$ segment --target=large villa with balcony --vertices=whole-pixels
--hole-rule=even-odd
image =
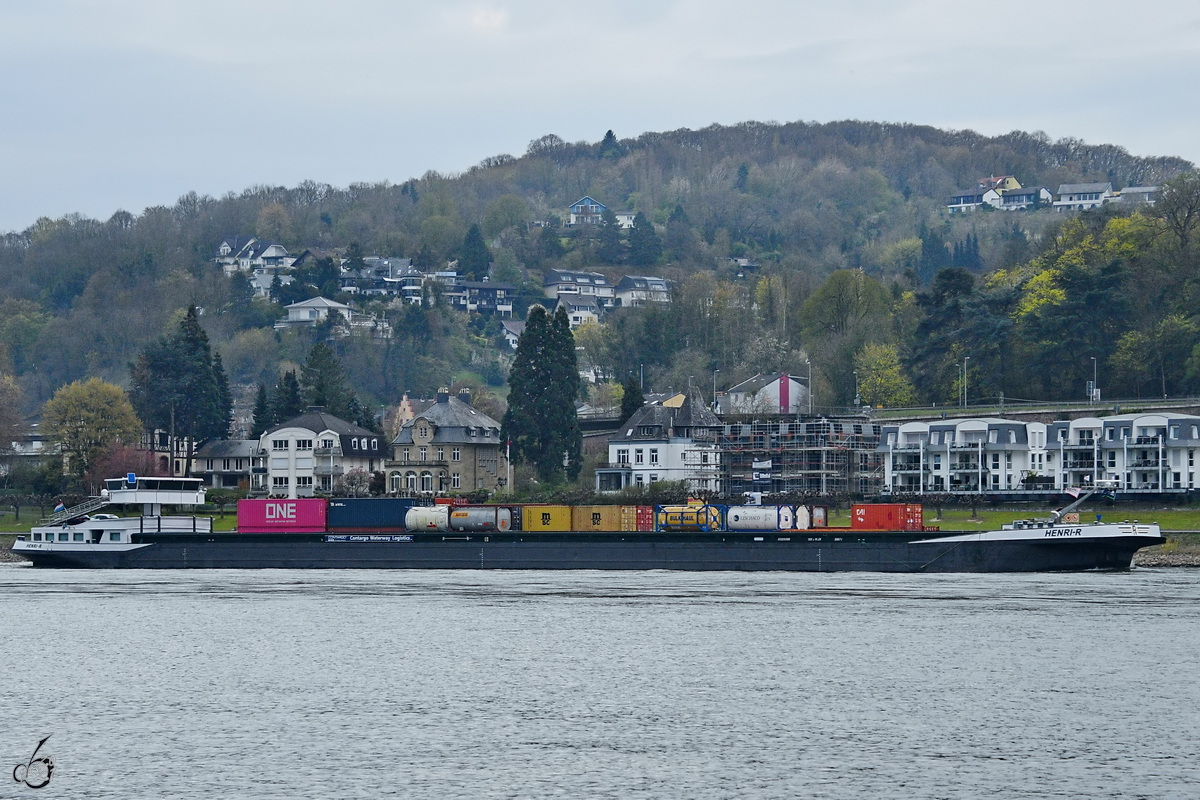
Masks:
[[[319,407],[310,407],[307,412],[272,428],[263,433],[254,452],[251,481],[251,493],[291,498],[312,496],[315,492],[330,493],[339,488],[347,475],[358,473],[365,479],[382,467],[386,456],[386,442],[378,434],[329,414]]]
[[[884,456],[884,494],[1025,495],[1058,493],[1068,489],[1102,485],[1123,494],[1185,493],[1197,487],[1196,457],[1200,447],[1200,416],[1168,414],[1129,414],[1044,423],[985,418],[906,423],[882,427],[880,451]]]

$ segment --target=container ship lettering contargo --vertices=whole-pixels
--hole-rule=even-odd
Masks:
[[[67,568],[538,569],[937,572],[1016,572],[1129,568],[1136,550],[1165,542],[1157,523],[1081,523],[1072,511],[1087,495],[1046,519],[1017,521],[985,532],[944,531],[924,525],[920,504],[865,504],[852,506],[851,527],[829,527],[823,506],[760,505],[720,506],[699,503],[679,506],[421,505],[423,501],[400,499],[264,499],[239,501],[237,532],[214,532],[211,517],[163,515],[162,507],[203,505],[205,491],[199,479],[129,477],[107,481],[101,497],[59,513],[17,539],[12,550],[37,566]],[[88,515],[108,505],[142,506],[140,516]]]

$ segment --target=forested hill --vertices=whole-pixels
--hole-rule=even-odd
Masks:
[[[919,360],[913,340],[938,270],[957,265],[976,277],[1002,270],[1014,292],[1024,297],[1029,267],[1060,235],[1061,216],[1052,212],[984,213],[953,220],[945,215],[945,197],[985,176],[1014,175],[1025,187],[1096,181],[1122,186],[1158,184],[1193,168],[1179,157],[1134,157],[1122,148],[1019,132],[996,137],[917,126],[848,121],[829,123],[747,123],[570,144],[552,135],[533,140],[524,156],[494,156],[459,175],[426,174],[400,184],[357,184],[341,189],[309,181],[292,188],[257,187],[215,198],[188,193],[172,205],[117,212],[103,222],[70,215],[3,236],[0,254],[0,372],[16,375],[32,411],[63,383],[92,374],[127,385],[129,363],[189,303],[204,308],[203,322],[235,382],[273,381],[281,362],[299,362],[309,343],[299,334],[276,335],[271,326],[281,306],[248,299],[245,282],[226,278],[211,259],[222,238],[251,235],[282,243],[294,256],[307,248],[341,252],[355,243],[367,254],[408,257],[427,269],[459,256],[472,224],[481,225],[495,265],[491,276],[537,290],[545,267],[600,269],[610,274],[660,274],[678,281],[680,308],[726,309],[739,323],[696,316],[648,334],[655,311],[616,314],[586,357],[613,374],[645,362],[652,382],[676,385],[717,368],[730,379],[757,368],[797,369],[807,353],[819,354],[829,331],[803,308],[833,273],[855,268],[884,290],[884,308],[863,311],[873,330],[824,353],[819,386],[830,402],[846,399],[846,377],[866,344],[894,344],[920,399],[938,399],[951,391],[938,366]],[[337,343],[348,372],[366,398],[390,403],[403,391],[427,392],[457,373],[496,371],[495,326],[446,311],[384,308],[372,310],[390,317],[397,335],[384,344],[350,338]],[[663,249],[646,252],[584,236],[548,236],[532,224],[564,220],[570,204],[586,194],[618,211],[642,212],[657,229]],[[992,381],[999,392],[1012,373],[1010,361]],[[1059,391],[1046,382],[1012,391]],[[754,272],[731,266],[730,257],[746,259]],[[975,285],[952,291],[982,291],[983,279]]]

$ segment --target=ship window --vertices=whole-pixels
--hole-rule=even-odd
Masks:
[[[69,541],[70,537],[68,533],[64,532],[60,532],[58,538],[59,541]],[[51,534],[47,534],[48,537],[53,535]]]
[[[42,537],[40,533],[32,533],[32,540],[35,541],[41,541]]]
[[[74,541],[84,541],[84,532],[74,532],[73,537]]]
[[[119,531],[110,532],[109,537],[110,541],[120,541],[121,535]]]

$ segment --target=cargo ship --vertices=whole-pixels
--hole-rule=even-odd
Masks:
[[[1166,541],[1154,522],[1080,523],[1075,509],[1088,495],[1045,519],[1020,520],[988,531],[944,531],[924,524],[922,506],[913,504],[860,504],[852,507],[850,527],[830,527],[824,506],[766,505],[719,506],[702,503],[672,506],[459,505],[400,499],[263,499],[239,501],[237,532],[215,532],[211,517],[163,515],[163,507],[203,505],[205,491],[199,479],[129,477],[107,481],[102,496],[51,517],[14,542],[13,551],[39,567],[158,569],[531,569],[940,572],[1024,572],[1130,568],[1136,550]],[[142,506],[140,515],[92,514],[109,505]]]

